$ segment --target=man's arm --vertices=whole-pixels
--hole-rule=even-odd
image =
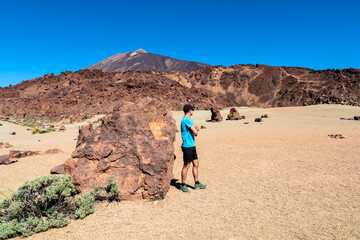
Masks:
[[[196,127],[199,128],[195,125],[194,124],[191,128],[190,126],[190,129],[194,134],[196,137],[198,134],[198,129],[197,131]]]
[[[200,131],[200,128],[195,124],[194,126],[197,131]]]

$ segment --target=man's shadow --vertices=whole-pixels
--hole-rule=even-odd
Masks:
[[[180,181],[177,179],[172,179],[170,185],[178,189],[178,190],[182,190],[180,188],[181,183],[177,181]],[[196,189],[194,187],[187,184],[186,185],[186,186],[192,189]]]

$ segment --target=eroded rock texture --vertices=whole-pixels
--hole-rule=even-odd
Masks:
[[[214,122],[218,122],[223,120],[223,119],[220,113],[220,109],[216,106],[212,106],[210,110],[211,110],[211,119],[208,121]]]
[[[227,117],[227,120],[241,120],[242,118],[236,109],[237,108],[232,108],[231,107],[230,112]]]
[[[105,117],[99,127],[93,128],[92,124],[88,123],[81,127],[76,148],[71,157],[64,162],[65,173],[73,176],[74,183],[78,190],[83,193],[93,190],[92,184],[96,184],[103,188],[110,178],[116,181],[122,194],[122,199],[128,200],[145,199],[159,199],[163,198],[169,189],[171,180],[173,176],[172,172],[174,160],[174,145],[176,129],[175,122],[170,111],[161,103],[148,98],[144,98],[134,103],[130,102],[126,102],[114,108],[113,112]]]

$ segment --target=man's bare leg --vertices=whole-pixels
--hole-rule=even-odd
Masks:
[[[205,189],[206,187],[207,186],[199,182],[198,171],[199,166],[199,162],[198,159],[196,159],[192,161],[193,163],[193,173],[195,184],[195,190],[201,189]]]
[[[184,164],[182,170],[181,177],[182,175],[182,184],[185,184],[186,182],[187,173],[189,168],[190,168],[191,162],[184,162]]]
[[[198,173],[199,163],[198,159],[195,159],[192,161],[193,165],[192,172],[193,172],[194,180],[195,182],[199,181],[198,177]]]

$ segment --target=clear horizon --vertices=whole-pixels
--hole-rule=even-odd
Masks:
[[[0,87],[14,85],[22,81],[40,77],[47,73],[59,73],[67,70],[76,71],[96,63],[118,53],[132,52],[140,48],[148,52],[185,60],[227,66],[238,64],[262,64],[274,66],[283,66],[304,67],[318,70],[329,69],[360,68],[360,33],[358,29],[360,22],[360,2],[355,0],[331,1],[257,1],[252,3],[240,1],[188,1],[176,2],[158,1],[154,4],[147,1],[128,2],[116,1],[107,1],[103,2],[82,0],[73,2],[67,0],[62,2],[34,1],[8,1],[0,3],[0,17],[3,35],[0,39],[0,49],[2,56],[0,62]]]

